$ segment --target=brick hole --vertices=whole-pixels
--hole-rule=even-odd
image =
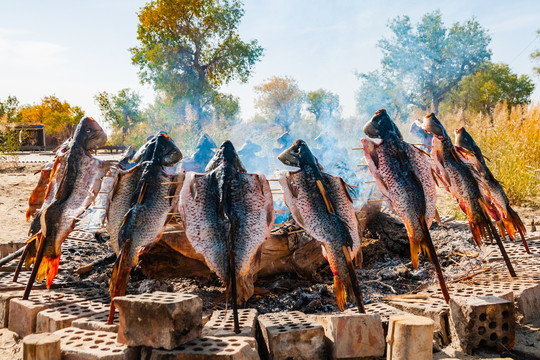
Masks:
[[[90,345],[90,349],[96,349],[100,347],[96,345],[92,345],[91,347]]]
[[[81,347],[84,345],[81,343],[77,343],[79,344],[74,345],[74,347]]]
[[[94,341],[95,344],[99,344],[104,342],[104,340],[98,339]]]
[[[214,352],[219,351],[219,349],[217,348],[213,347],[208,350]]]
[[[483,340],[480,340],[479,345],[481,347],[483,347],[487,345],[487,341],[485,339],[481,339]]]
[[[486,330],[485,327],[482,326],[478,328],[478,334],[481,335],[485,334]]]
[[[232,343],[231,346],[235,346],[236,347],[241,346],[241,343]]]
[[[225,343],[220,343],[216,344],[218,347],[225,347],[228,345]]]
[[[508,323],[504,323],[502,326],[502,330],[504,331],[508,331],[509,327]]]
[[[112,351],[113,353],[117,353],[123,351],[120,349],[113,349]]]
[[[223,349],[228,352],[232,352],[236,349],[232,349],[226,348],[228,349]]]
[[[203,351],[204,349],[200,347],[197,347],[193,348],[193,351]]]
[[[504,336],[501,340],[503,345],[508,345],[509,343],[509,338],[505,336],[505,338]]]
[[[73,344],[73,341],[68,341],[68,343],[67,341],[65,345],[69,345]]]
[[[110,342],[106,342],[105,345],[114,345],[115,343],[116,342],[108,341]]]
[[[205,338],[203,338],[198,339],[202,342],[206,342],[209,340]]]
[[[488,316],[484,313],[482,313],[481,315],[480,313],[479,320],[482,321],[486,321],[487,317]]]
[[[489,328],[491,329],[495,329],[497,325],[496,322],[493,321],[489,323]]]
[[[490,340],[495,341],[498,339],[498,335],[496,333],[492,333],[490,336]]]
[[[507,319],[509,316],[509,312],[505,310],[505,311],[502,312],[502,315],[503,319]]]

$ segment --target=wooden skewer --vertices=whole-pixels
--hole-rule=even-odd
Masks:
[[[307,231],[304,229],[300,230],[294,231],[291,232],[288,232],[288,235],[302,232]]]
[[[365,183],[376,183],[376,181],[365,181]]]
[[[276,193],[274,192],[271,194],[276,195],[284,195],[284,193]]]
[[[165,213],[165,215],[180,215],[180,213],[178,212],[174,212],[170,213]]]
[[[362,210],[357,210],[354,212],[366,212],[368,211]]]
[[[175,195],[171,196],[165,196],[163,197],[167,199],[170,198],[177,198],[181,196],[179,195]]]
[[[266,179],[269,181],[280,181],[277,179]]]
[[[424,144],[409,144],[411,145],[420,146],[424,146],[432,148],[433,147],[432,145]]]
[[[368,200],[368,202],[380,202],[389,201],[389,199],[380,199],[376,200]]]
[[[365,164],[359,164],[361,165],[357,165],[357,167],[366,167],[369,165]]]
[[[163,182],[160,184],[165,185],[180,184],[184,183],[182,182]]]
[[[174,231],[169,231],[162,233],[165,234],[170,234],[179,233],[183,233],[186,231],[184,230],[176,230]]]
[[[288,210],[275,210],[276,213],[290,213],[290,211]]]
[[[92,207],[92,209],[97,210],[106,210],[106,208],[104,207]]]
[[[361,218],[356,220],[358,220],[359,221],[368,219],[366,218]]]
[[[352,148],[352,150],[363,150],[363,148]]]

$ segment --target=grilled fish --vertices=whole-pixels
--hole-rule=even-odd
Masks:
[[[106,174],[106,168],[102,162],[90,155],[89,150],[94,149],[104,144],[107,138],[102,129],[96,121],[88,117],[83,117],[77,127],[64,160],[57,159],[51,173],[51,181],[47,190],[46,199],[39,216],[40,230],[31,237],[29,243],[36,241],[37,254],[29,260],[35,264],[23,298],[27,298],[30,292],[32,284],[35,278],[40,281],[46,278],[46,284],[49,289],[58,270],[61,245],[73,228],[76,220],[92,202],[100,187],[101,179]],[[52,191],[55,195],[51,203],[47,205],[47,197]]]
[[[108,210],[108,220],[115,225],[108,227],[112,232],[116,231],[117,220],[125,209],[115,240],[111,242],[118,256],[114,266],[109,289],[111,300],[111,304],[108,323],[112,323],[114,315],[114,298],[125,294],[131,269],[137,264],[140,255],[148,251],[160,238],[167,223],[171,217],[170,212],[176,206],[177,198],[176,194],[179,188],[176,183],[181,182],[180,175],[169,175],[164,170],[164,166],[172,166],[181,160],[182,154],[169,136],[163,133],[159,134],[146,143],[147,147],[140,155],[139,164],[134,167],[127,177],[121,176],[115,187],[111,203]],[[134,180],[139,173],[140,177],[135,187],[133,187]]]
[[[432,146],[432,157],[435,161],[438,173],[446,188],[458,202],[461,208],[467,216],[472,235],[478,246],[480,246],[483,239],[495,239],[499,247],[511,275],[515,276],[514,270],[507,255],[501,240],[498,234],[486,213],[493,211],[491,205],[485,201],[472,171],[470,167],[462,161],[456,151],[448,134],[443,126],[432,112],[424,118],[422,126],[425,131],[434,135]]]
[[[515,241],[516,230],[520,235],[527,253],[530,253],[525,237],[526,229],[518,214],[512,208],[501,184],[494,177],[486,163],[485,158],[481,150],[477,145],[471,135],[467,132],[465,128],[461,127],[455,131],[455,147],[459,154],[473,165],[480,178],[479,184],[487,202],[494,211],[488,212],[496,222],[503,237],[506,231],[512,240]]]
[[[196,252],[202,255],[210,269],[216,273],[232,293],[232,300],[235,332],[239,331],[237,308],[237,300],[242,302],[252,295],[252,291],[243,293],[243,298],[237,299],[237,287],[242,285],[243,279],[246,275],[253,261],[260,260],[263,243],[269,235],[273,225],[275,217],[270,186],[263,174],[247,174],[231,142],[227,140],[221,146],[206,167],[206,174],[188,172],[181,191],[179,209],[183,220],[186,235]]]
[[[334,288],[339,309],[344,311],[347,301],[347,295],[354,300],[360,312],[365,312],[359,285],[352,261],[356,256],[361,266],[362,260],[362,254],[360,250],[360,238],[358,232],[358,224],[349,190],[343,179],[324,173],[322,167],[303,140],[297,140],[291,147],[280,154],[278,158],[283,164],[300,168],[296,171],[276,171],[276,175],[284,192],[284,199],[295,221],[322,245],[323,254],[328,261],[334,276]]]
[[[418,266],[418,253],[421,251],[428,256],[435,268],[444,298],[448,302],[450,298],[442,272],[428,228],[427,214],[428,210],[427,204],[432,201],[424,191],[424,186],[418,172],[418,165],[426,161],[415,159],[416,150],[404,142],[399,130],[389,117],[387,112],[383,109],[376,112],[374,116],[365,126],[363,130],[368,137],[382,139],[379,144],[365,138],[361,139],[368,166],[375,179],[379,190],[391,201],[396,212],[405,224],[410,242],[410,248],[412,263],[415,270]],[[430,173],[422,173],[424,178],[432,175]]]

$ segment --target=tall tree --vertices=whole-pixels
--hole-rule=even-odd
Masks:
[[[285,130],[289,130],[290,125],[294,122],[299,120],[301,115],[300,113],[304,97],[303,93],[299,88],[297,82],[288,76],[282,77],[275,76],[263,83],[254,87],[255,92],[259,95],[256,101],[256,106],[267,119],[280,125]]]
[[[435,11],[424,15],[419,23],[413,25],[408,16],[397,17],[390,22],[388,26],[392,33],[390,37],[381,39],[377,45],[383,53],[381,74],[382,78],[400,85],[405,92],[407,104],[412,104],[424,109],[431,107],[437,112],[440,103],[449,91],[453,89],[462,78],[475,72],[481,64],[490,59],[491,51],[487,48],[491,40],[489,35],[474,18],[461,23],[455,23],[449,28],[445,27],[440,11]]]
[[[536,48],[530,55],[532,60],[536,62],[540,62],[540,48]],[[534,72],[539,76],[540,76],[540,66],[536,67],[533,67]],[[540,37],[540,29],[538,30],[537,31],[537,38]]]
[[[105,121],[109,123],[114,129],[119,131],[121,135],[121,143],[125,145],[125,139],[129,129],[138,123],[142,122],[144,119],[143,115],[140,109],[141,99],[138,93],[126,88],[119,91],[116,95],[105,92],[98,93],[94,98],[99,107]]]
[[[55,96],[45,96],[39,104],[23,106],[21,110],[21,121],[28,122],[43,123],[45,126],[45,130],[48,134],[57,138],[60,142],[71,136],[73,130],[78,123],[81,117],[84,116],[84,112],[80,107],[71,105],[65,101],[62,101]]]
[[[506,64],[495,64],[487,61],[476,73],[463,78],[457,87],[449,93],[447,102],[452,105],[477,112],[482,112],[490,115],[496,104],[502,102],[506,102],[509,107],[516,105],[530,102],[530,97],[534,89],[534,84],[530,77],[526,75],[519,76],[511,72],[510,67]]]
[[[6,100],[0,102],[0,120],[7,122],[20,121],[20,104],[18,99],[14,96],[8,96]]]
[[[313,114],[317,123],[330,119],[338,115],[340,108],[339,96],[329,91],[322,89],[317,90],[308,92],[306,96],[306,100],[308,105],[307,110]]]
[[[202,111],[212,105],[220,86],[236,79],[246,83],[256,62],[260,59],[263,50],[255,40],[247,42],[242,41],[238,33],[238,27],[244,11],[240,0],[153,0],[144,7],[139,14],[138,36],[139,46],[131,49],[133,63],[139,66],[139,75],[142,81],[152,84],[156,90],[163,91],[172,102],[187,100],[200,119],[204,116]]]

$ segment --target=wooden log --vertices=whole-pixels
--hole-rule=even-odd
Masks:
[[[432,359],[434,321],[426,317],[411,315],[395,315],[390,317],[387,339],[387,360],[409,360]]]
[[[57,360],[61,359],[60,336],[52,333],[41,333],[39,334],[33,334],[26,336],[23,340],[23,360]]]

